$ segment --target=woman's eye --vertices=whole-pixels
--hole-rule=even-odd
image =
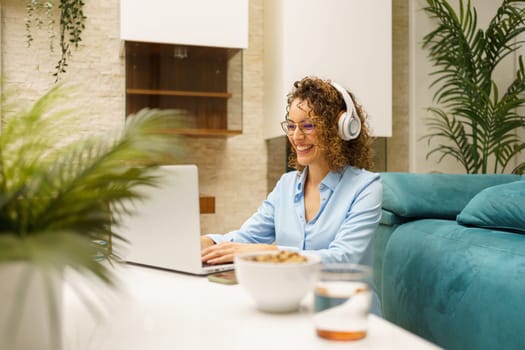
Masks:
[[[304,123],[303,125],[303,129],[307,130],[309,131],[314,129],[314,124],[310,123]]]
[[[288,130],[293,131],[296,129],[296,125],[294,124],[288,124],[287,126]]]

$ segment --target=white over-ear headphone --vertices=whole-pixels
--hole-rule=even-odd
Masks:
[[[334,82],[330,82],[333,87],[340,93],[345,103],[346,107],[346,112],[342,113],[338,120],[338,134],[341,139],[348,141],[356,138],[359,136],[361,129],[361,122],[359,118],[354,104],[352,99],[347,91],[339,84]]]

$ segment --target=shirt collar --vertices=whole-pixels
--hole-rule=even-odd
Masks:
[[[340,181],[343,174],[342,172],[336,172],[330,171],[322,181],[321,184],[329,188],[330,190],[334,191],[337,185]]]
[[[340,181],[343,174],[343,172],[336,172],[330,171],[321,182],[321,185],[327,187],[331,190],[334,191],[337,185]],[[308,171],[308,167],[305,167],[302,172],[297,183],[296,194],[302,193],[305,183]]]

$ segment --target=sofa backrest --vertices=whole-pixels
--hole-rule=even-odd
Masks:
[[[424,174],[414,173],[384,172],[381,176],[383,187],[383,209],[402,218],[432,218],[453,219],[477,193],[488,187],[505,183],[522,180],[522,176],[511,174],[450,174],[428,173]],[[384,218],[388,220],[393,218]]]

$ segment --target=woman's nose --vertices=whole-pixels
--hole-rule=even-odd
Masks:
[[[304,138],[304,133],[302,129],[298,126],[297,126],[293,132],[292,136],[294,139],[297,138]]]

